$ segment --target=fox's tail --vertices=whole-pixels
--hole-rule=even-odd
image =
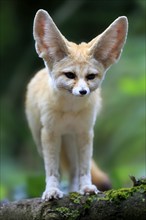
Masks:
[[[100,169],[97,165],[93,159],[92,160],[91,165],[91,169],[92,183],[97,186],[97,188],[101,191],[105,191],[111,189],[111,183],[109,177],[108,178],[107,174],[100,170]]]

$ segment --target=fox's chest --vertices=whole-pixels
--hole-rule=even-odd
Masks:
[[[42,119],[43,126],[47,127],[48,129],[56,132],[62,135],[70,133],[79,133],[85,130],[88,130],[94,126],[94,121],[95,123],[96,116],[93,111],[85,109],[86,110],[84,110],[77,112],[72,112],[52,111],[54,112],[49,111],[46,115],[46,116],[42,118],[43,120]]]
[[[62,117],[58,117],[58,120],[56,116],[56,118],[59,123],[58,124],[56,127],[56,131],[57,129],[60,133],[64,134],[69,133],[73,133],[79,131],[82,126],[81,120],[80,120],[78,115],[71,113],[64,113],[59,115]]]
[[[48,96],[48,98],[43,101],[42,99],[41,104],[39,107],[41,118],[42,126],[43,126],[47,127],[49,131],[50,130],[57,132],[61,134],[81,132],[85,130],[87,131],[93,127],[96,119],[97,112],[99,111],[100,105],[100,98],[97,93],[96,99],[93,99],[93,94],[89,95],[91,97],[79,98],[72,96],[62,97],[64,96],[57,97],[57,95],[52,97]],[[48,100],[47,102],[45,101]]]

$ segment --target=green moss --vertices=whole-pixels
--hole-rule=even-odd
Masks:
[[[97,200],[97,196],[95,195],[89,195],[86,200],[85,204],[84,205],[84,209],[89,209],[92,203],[96,200]]]
[[[140,183],[141,184],[146,185],[146,178],[141,178],[138,180]]]
[[[57,211],[61,217],[61,218],[70,220],[74,220],[80,215],[78,210],[73,210],[66,207],[58,207],[60,208],[56,208],[55,211]]]
[[[96,200],[97,200],[97,195],[90,195],[90,197],[89,195],[86,201],[86,202],[90,203],[90,204]]]
[[[65,207],[59,207],[55,209],[55,213],[57,211],[59,214],[61,219],[73,220],[78,219],[76,218],[80,216],[80,213],[85,213],[85,211],[91,207],[91,203],[95,201],[97,198],[97,196],[95,195],[91,195],[86,198],[88,199],[84,199],[85,197],[80,194],[76,192],[71,192],[73,193],[69,193],[69,197],[71,202],[74,204],[78,205],[82,204],[83,205],[79,208],[78,206],[78,209],[74,209]]]
[[[118,201],[127,199],[128,197],[133,195],[134,191],[135,192],[145,193],[146,191],[146,185],[143,185],[142,183],[142,185],[130,188],[123,188],[116,190],[110,190],[105,193],[105,197],[104,198],[100,198],[100,200],[106,200],[104,199],[111,201]]]
[[[113,189],[106,192],[95,195],[83,196],[78,193],[74,192],[69,194],[70,201],[68,205],[70,207],[59,207],[54,210],[58,215],[59,213],[60,219],[72,220],[75,220],[82,216],[86,215],[92,206],[93,203],[97,201],[112,201],[118,204],[119,203],[123,200],[125,200],[129,197],[133,195],[135,193],[142,193],[140,194],[146,193],[146,185],[144,184],[139,185],[141,186],[137,186],[130,188],[123,188],[116,190]],[[143,203],[144,201],[145,203],[145,198],[141,197]]]
[[[62,214],[67,213],[71,210],[70,209],[66,207],[58,207],[60,208],[56,208],[56,212],[57,211]]]
[[[125,189],[127,188],[121,188],[123,189],[115,190],[111,190],[106,193],[106,197],[107,197],[109,201],[113,201],[124,200],[128,198],[132,193],[130,189],[129,188]]]
[[[82,195],[76,192],[73,192],[69,194],[70,199],[73,203],[78,204],[80,204],[82,196]]]

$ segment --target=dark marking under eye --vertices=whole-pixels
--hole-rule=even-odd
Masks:
[[[72,72],[65,72],[64,74],[67,78],[71,79],[75,79],[76,78],[76,74]]]

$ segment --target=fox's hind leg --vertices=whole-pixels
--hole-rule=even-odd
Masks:
[[[92,184],[91,177],[91,165],[93,146],[93,131],[89,130],[91,131],[83,131],[77,135],[77,143],[79,151],[79,192],[82,194],[94,194],[98,193],[98,190],[95,185]]]
[[[68,171],[69,175],[69,179],[70,183],[69,187],[69,191],[72,192],[78,191],[79,187],[79,170],[78,153],[77,148],[75,135],[70,134],[68,135],[64,135],[62,138],[61,163],[62,168],[67,171]]]

